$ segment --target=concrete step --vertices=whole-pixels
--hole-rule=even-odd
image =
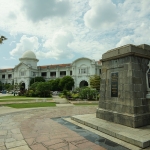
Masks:
[[[131,144],[139,147],[142,148],[150,147],[150,126],[147,126],[139,128],[133,128],[125,126],[111,122],[97,118],[96,119],[96,114],[85,114],[87,115],[82,115],[72,116],[71,119],[75,121],[90,127],[100,131],[111,136],[121,140],[127,142]]]

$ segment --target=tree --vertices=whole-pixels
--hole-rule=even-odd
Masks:
[[[8,90],[10,86],[10,84],[6,83],[5,82],[4,87],[7,91]]]
[[[13,87],[14,87],[14,90],[20,90],[21,84],[15,83]]]
[[[30,90],[36,91],[36,88],[39,83],[40,82],[36,82],[34,83],[30,86]]]
[[[60,91],[62,89],[59,87],[60,79],[61,78],[58,78],[54,80],[49,80],[49,82],[51,85],[51,90],[54,91]]]
[[[31,85],[36,82],[45,82],[45,79],[42,77],[34,77],[36,78],[32,78],[30,81],[30,85]]]
[[[73,78],[69,76],[66,76],[61,79],[60,80],[59,85],[62,91],[63,90],[72,90],[72,88],[74,85],[74,79]]]
[[[51,86],[49,82],[40,82],[37,84],[36,91],[40,97],[50,97],[50,94]]]
[[[96,75],[94,75],[90,77],[90,86],[95,89],[98,90],[100,90],[100,76]]]
[[[4,40],[8,40],[7,39],[5,36],[1,36],[0,39],[0,44],[2,44]]]
[[[48,82],[36,82],[31,85],[29,90],[27,91],[26,92],[26,96],[33,97],[51,97],[51,84]]]

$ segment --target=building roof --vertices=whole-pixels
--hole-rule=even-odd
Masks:
[[[42,69],[52,68],[63,67],[70,67],[72,65],[70,64],[53,64],[55,65],[51,65],[41,66],[37,66],[40,67]]]
[[[98,65],[102,65],[102,63],[99,59],[99,61],[96,61]]]
[[[0,72],[12,71],[14,69],[12,68],[8,68],[4,69],[0,69]]]

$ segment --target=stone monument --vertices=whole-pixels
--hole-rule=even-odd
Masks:
[[[145,44],[140,45],[136,46],[130,44],[108,51],[102,55],[102,71],[100,91],[100,95],[99,106],[96,113],[96,117],[102,119],[120,124],[134,128],[144,126],[150,124],[150,62],[149,64],[150,58],[150,46]]]

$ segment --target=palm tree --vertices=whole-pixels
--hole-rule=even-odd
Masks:
[[[8,40],[7,39],[5,36],[1,36],[0,39],[0,44],[2,44],[4,40]]]

